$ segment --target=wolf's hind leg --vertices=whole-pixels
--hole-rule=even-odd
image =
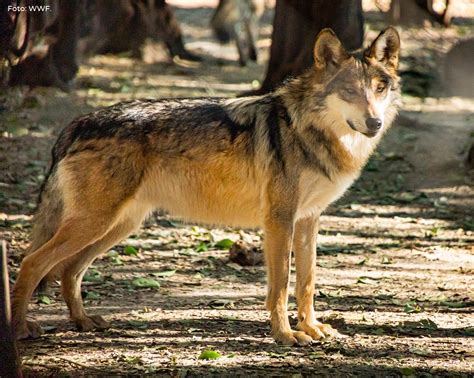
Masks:
[[[63,221],[55,235],[47,242],[35,251],[23,259],[17,279],[13,289],[12,308],[13,322],[18,339],[39,336],[41,328],[34,323],[26,321],[26,314],[29,300],[34,290],[40,281],[54,266],[68,258],[75,255],[89,245],[94,243],[105,235],[113,225],[116,215],[109,212],[104,212],[100,216],[96,213],[86,217],[79,214],[75,216],[70,217]]]
[[[87,247],[78,254],[70,258],[66,261],[61,273],[61,286],[62,294],[69,309],[70,317],[75,323],[79,331],[89,331],[95,329],[103,329],[108,328],[109,324],[100,315],[87,315],[83,305],[81,293],[81,284],[83,276],[92,262],[101,254],[111,248],[138,228],[143,218],[143,214],[134,219],[128,218],[120,222],[116,225],[104,236],[93,244]]]

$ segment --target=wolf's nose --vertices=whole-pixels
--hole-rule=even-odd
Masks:
[[[366,121],[366,125],[370,131],[378,131],[382,126],[382,120],[378,118],[368,118]]]

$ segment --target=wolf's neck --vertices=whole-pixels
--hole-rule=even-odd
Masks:
[[[361,168],[363,167],[370,156],[373,152],[380,140],[380,135],[373,138],[369,138],[362,134],[358,132],[352,131],[344,135],[336,137],[347,151],[353,158]]]
[[[315,154],[319,155],[323,154],[327,159],[327,165],[332,167],[331,171],[335,173],[339,171],[349,172],[358,171],[364,166],[367,160],[374,150],[381,137],[369,138],[362,134],[353,130],[347,125],[338,120],[333,119],[322,111],[314,110],[310,106],[306,106],[307,110],[302,112],[303,104],[288,101],[283,95],[283,100],[287,108],[293,122],[292,126],[308,149],[314,150]]]
[[[377,141],[370,139],[359,133],[348,133],[341,135],[336,134],[332,128],[326,128],[313,124],[306,127],[303,135],[309,133],[313,135],[319,135],[318,142],[322,143],[324,148],[327,152],[327,157],[331,160],[327,162],[332,165],[335,173],[350,173],[359,172],[363,167],[376,146]],[[321,145],[315,145],[314,148],[321,152]]]

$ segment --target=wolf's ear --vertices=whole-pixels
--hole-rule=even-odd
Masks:
[[[334,32],[331,29],[327,28],[321,31],[317,36],[314,48],[314,55],[315,67],[318,69],[322,69],[328,67],[334,66],[338,66],[348,55],[345,50],[341,43]]]
[[[369,48],[365,51],[365,56],[370,59],[374,59],[379,62],[394,70],[398,69],[399,58],[400,44],[400,38],[398,33],[396,29],[392,27],[388,27],[383,31],[377,37]]]

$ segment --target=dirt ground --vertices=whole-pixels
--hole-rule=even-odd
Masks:
[[[244,240],[260,246],[261,231],[209,228],[186,224],[162,215],[153,216],[138,233],[123,242],[94,264],[85,278],[82,291],[90,313],[104,315],[113,325],[108,331],[79,333],[67,319],[67,312],[56,283],[51,294],[32,300],[30,315],[40,321],[48,332],[37,340],[20,342],[19,346],[27,376],[111,376],[115,375],[212,376],[417,376],[472,376],[474,372],[474,219],[473,178],[462,163],[473,140],[474,100],[444,96],[440,82],[444,54],[458,37],[472,34],[472,21],[452,28],[404,29],[402,67],[406,87],[400,121],[391,130],[357,182],[323,217],[318,247],[316,308],[319,317],[339,330],[341,337],[317,342],[308,347],[285,347],[275,344],[269,334],[268,314],[264,308],[265,276],[264,266],[243,267],[229,261],[228,241]],[[1,95],[0,124],[0,236],[8,241],[12,282],[27,243],[37,193],[49,160],[50,149],[59,130],[74,117],[98,107],[133,98],[206,95],[231,96],[256,86],[264,74],[271,32],[271,10],[263,18],[259,45],[261,61],[242,69],[236,63],[237,55],[234,45],[218,46],[207,25],[212,9],[204,6],[176,9],[189,49],[206,57],[205,63],[167,62],[157,45],[148,45],[144,62],[124,56],[98,56],[83,61],[74,91],[67,94],[54,89],[11,89]],[[367,13],[368,39],[384,26],[383,16],[372,9]],[[198,359],[204,350],[216,351],[221,356],[214,360]],[[294,297],[290,299],[291,323],[297,324]]]

